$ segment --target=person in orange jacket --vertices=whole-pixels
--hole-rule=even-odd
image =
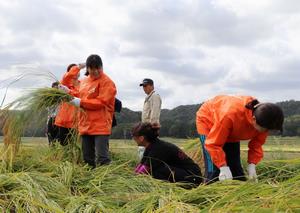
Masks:
[[[254,97],[248,96],[235,96],[219,95],[204,103],[197,112],[196,117],[196,122],[197,130],[199,134],[203,152],[205,167],[205,183],[221,180],[220,181],[228,179],[246,180],[245,174],[241,165],[240,154],[240,140],[251,140],[248,144],[248,177],[257,181],[256,166],[263,157],[263,151],[262,146],[265,142],[268,135],[268,130],[278,130],[282,131],[282,127],[284,118],[283,112],[281,108],[275,104],[271,103],[259,103]]]
[[[56,116],[55,121],[55,125],[58,126],[58,140],[60,144],[64,146],[68,144],[72,137],[72,133],[75,128],[76,130],[76,111],[77,113],[76,107],[67,102],[64,102],[59,106],[57,115]],[[86,64],[80,64],[78,65],[74,64],[70,64],[67,69],[67,71],[60,82],[59,88],[62,88],[62,85],[72,90],[78,90],[80,82],[79,80],[80,70],[84,68]]]
[[[111,162],[109,154],[109,137],[111,134],[114,109],[116,92],[116,88],[114,83],[103,71],[102,59],[97,55],[91,55],[86,59],[87,77],[80,82],[79,91],[73,90],[68,91],[70,94],[76,96],[69,102],[83,110],[79,110],[79,121],[78,128],[82,141],[83,158],[85,163],[89,164],[93,169],[97,165],[103,165],[108,164]]]

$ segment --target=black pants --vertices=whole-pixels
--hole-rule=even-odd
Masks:
[[[240,156],[240,142],[227,142],[223,147],[223,151],[225,152],[227,165],[230,169],[232,173],[233,179],[236,180],[246,181],[246,179],[243,168],[242,168]],[[200,140],[202,147],[203,155],[205,166],[205,183],[209,183],[217,181],[220,172],[219,168],[214,165],[211,159],[211,157],[205,148],[205,144],[206,136],[202,135],[200,135]]]
[[[58,139],[58,131],[59,127],[54,124],[55,122],[55,117],[50,117],[47,123],[47,134],[49,145],[52,145],[56,139],[57,141]]]
[[[110,163],[111,162],[109,154],[109,135],[82,135],[82,149],[84,162],[91,166],[93,168],[97,167],[95,166],[97,165],[105,165]]]
[[[62,146],[66,146],[73,138],[74,132],[72,131],[75,131],[71,128],[58,127],[58,140]]]
[[[199,167],[197,168],[185,169],[172,166],[164,165],[152,171],[153,174],[152,174],[154,178],[158,179],[165,180],[172,182],[179,182],[190,183],[196,185],[198,185],[203,182],[202,181],[201,172]]]

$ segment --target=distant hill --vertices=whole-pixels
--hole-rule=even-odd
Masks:
[[[300,115],[300,101],[290,100],[288,101],[279,102],[277,103],[283,110],[286,118],[287,117],[296,115]]]
[[[196,112],[200,106],[200,104],[196,105],[185,105],[179,106],[171,110],[167,109],[162,109],[161,114],[160,120],[161,126],[160,135],[163,137],[177,137],[181,138],[192,137],[196,136],[195,117]],[[131,110],[127,108],[124,108],[121,113],[117,114],[117,120],[118,124],[113,130],[112,138],[119,138],[130,137],[130,131],[134,123],[139,122],[141,118],[141,111],[136,112]]]
[[[195,119],[196,113],[199,108],[201,104],[197,104],[193,105],[182,105],[177,107],[173,109],[163,109],[161,113],[161,126],[160,135],[163,137],[175,137],[180,138],[197,137],[196,127],[195,123]],[[300,136],[300,101],[291,100],[276,103],[283,108],[285,116],[284,130],[283,135],[286,136]],[[121,113],[116,113],[117,121],[118,125],[113,128],[112,138],[131,138],[130,131],[134,123],[139,122],[141,117],[141,111],[133,111],[127,108],[123,108]],[[32,123],[30,124],[24,133],[25,136],[45,136],[45,132],[47,113],[41,118],[32,119],[40,122]],[[0,128],[2,122],[0,117]],[[2,135],[1,129],[0,131],[0,135]]]
[[[277,104],[282,107],[285,116],[284,127],[283,135],[286,136],[300,136],[300,101],[290,100],[288,101],[278,102]]]
[[[195,137],[197,136],[195,121],[196,112],[202,104],[196,104],[194,105],[182,105],[170,110],[168,109],[163,109],[161,112],[161,118],[160,116],[161,126],[160,135],[163,137],[176,137],[180,138]],[[284,130],[283,135],[286,136],[300,136],[300,101],[291,100],[276,103],[283,108],[285,116]],[[130,130],[133,124],[140,121],[141,116],[141,112],[132,111],[128,108],[124,108],[122,112],[117,115],[118,126],[114,128],[112,138],[122,138],[130,136]]]

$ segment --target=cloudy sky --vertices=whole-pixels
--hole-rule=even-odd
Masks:
[[[262,101],[300,100],[300,0],[149,0],[145,1],[97,0],[11,0],[0,2],[0,102],[6,96],[6,102],[10,102],[23,91],[29,88],[49,86],[54,78],[60,79],[65,71],[68,64],[84,62],[88,55],[95,53],[102,57],[105,71],[116,83],[119,97],[122,101],[124,106],[134,110],[141,110],[145,94],[138,85],[143,78],[153,78],[157,92],[162,96],[163,108],[173,108],[179,105],[199,103],[217,94],[242,94],[256,96]]]

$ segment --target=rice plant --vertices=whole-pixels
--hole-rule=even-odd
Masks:
[[[154,179],[146,175],[135,175],[133,172],[136,161],[130,154],[118,153],[113,153],[113,164],[92,169],[80,162],[73,162],[68,155],[58,154],[62,151],[61,147],[35,146],[37,147],[23,147],[16,156],[11,172],[1,173],[0,178],[0,208],[18,212],[129,212],[260,212],[296,212],[300,210],[300,159],[286,160],[276,160],[264,161],[258,166],[259,182],[224,181],[208,185],[201,185],[196,188],[188,190],[177,184],[170,183]]]
[[[38,88],[30,91],[26,94],[9,104],[5,108],[1,110],[0,115],[4,122],[3,126],[4,140],[4,148],[2,151],[2,161],[6,162],[7,168],[11,168],[13,160],[19,148],[21,140],[21,136],[24,134],[25,128],[34,122],[42,122],[46,123],[47,114],[47,110],[54,107],[58,107],[62,102],[68,101],[72,99],[72,96],[60,90],[52,88]],[[37,119],[44,116],[45,120],[39,120]]]

